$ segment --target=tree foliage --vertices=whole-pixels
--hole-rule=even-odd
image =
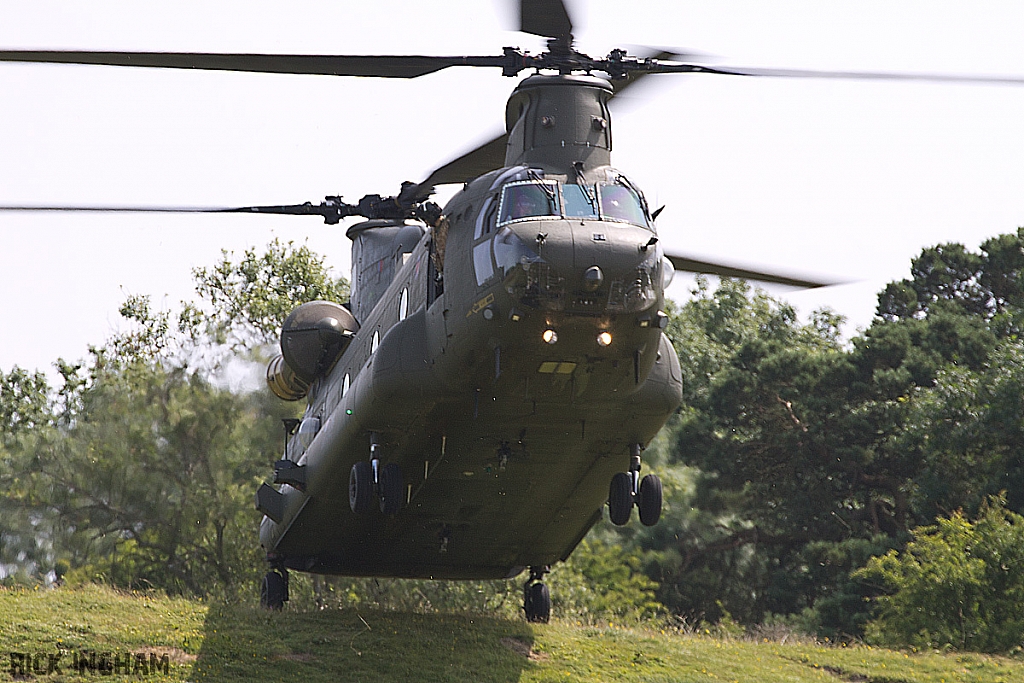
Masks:
[[[858,576],[881,583],[887,594],[878,598],[879,614],[868,626],[867,632],[871,641],[890,646],[945,647],[986,652],[1006,652],[1019,647],[1024,640],[1024,517],[1006,509],[1004,500],[994,496],[983,503],[977,520],[969,521],[961,511],[937,520],[935,525],[914,529],[912,540],[901,553],[895,550],[869,560],[866,567],[858,571]]]

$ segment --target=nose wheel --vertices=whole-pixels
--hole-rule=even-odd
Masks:
[[[530,567],[530,577],[524,586],[524,603],[523,607],[527,621],[533,623],[548,623],[551,611],[551,601],[549,588],[543,581],[543,577],[550,569],[545,565],[544,567]]]
[[[630,472],[620,472],[614,475],[610,483],[608,501],[610,521],[617,526],[625,525],[629,521],[634,505],[638,508],[641,523],[646,526],[653,526],[659,521],[663,502],[663,487],[660,478],[652,473],[641,478],[639,473],[641,468],[640,455],[642,448],[639,444],[634,444],[631,448]]]

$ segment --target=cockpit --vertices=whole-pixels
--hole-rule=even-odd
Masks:
[[[650,229],[649,214],[641,194],[621,175],[613,182],[600,182],[592,184],[571,184],[545,180],[533,180],[517,181],[505,184],[502,189],[499,207],[497,225],[502,226],[524,220],[570,218],[623,222]]]

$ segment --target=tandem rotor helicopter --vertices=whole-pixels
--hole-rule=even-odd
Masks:
[[[654,226],[660,210],[650,208],[642,190],[611,162],[612,130],[609,102],[648,73],[686,73],[741,76],[868,78],[1021,83],[1014,79],[743,69],[697,65],[667,52],[638,58],[618,49],[596,59],[574,49],[571,18],[562,0],[520,0],[520,31],[549,39],[539,55],[505,47],[501,55],[457,57],[34,51],[0,51],[0,61],[34,62],[412,79],[454,66],[490,68],[520,79],[506,105],[506,133],[439,167],[420,182],[405,182],[394,196],[368,195],[351,205],[335,195],[314,203],[201,210],[149,207],[8,206],[0,210],[112,210],[313,215],[332,225],[356,217],[345,233],[352,241],[351,301],[303,303],[288,316],[281,332],[281,352],[267,367],[267,384],[280,399],[307,402],[303,418],[285,426],[290,438],[274,469],[274,483],[256,491],[256,507],[264,514],[259,535],[270,567],[261,587],[261,604],[276,610],[288,599],[288,570],[339,575],[447,579],[512,578],[528,570],[523,607],[529,621],[548,621],[552,601],[543,577],[566,557],[604,513],[618,526],[629,522],[636,507],[640,524],[655,525],[661,514],[662,487],[657,475],[642,473],[642,453],[682,399],[679,360],[665,334],[664,290],[675,269],[807,287],[831,283],[730,266],[665,251]],[[443,208],[430,200],[436,187],[460,183],[462,187]]]

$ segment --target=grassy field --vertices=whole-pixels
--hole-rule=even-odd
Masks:
[[[560,620],[546,625],[468,615],[426,615],[362,610],[292,611],[271,614],[249,607],[198,603],[149,595],[122,594],[97,585],[75,589],[0,591],[0,680],[76,681],[80,680],[277,681],[304,683],[335,681],[469,682],[616,681],[802,682],[811,681],[885,683],[1024,682],[1024,660],[966,654],[904,653],[864,647],[839,647],[723,639],[613,624],[590,626]],[[75,671],[73,662],[82,651],[115,654],[122,667],[115,672]],[[60,672],[45,673],[57,654]],[[141,660],[146,664],[137,671],[125,672]]]

